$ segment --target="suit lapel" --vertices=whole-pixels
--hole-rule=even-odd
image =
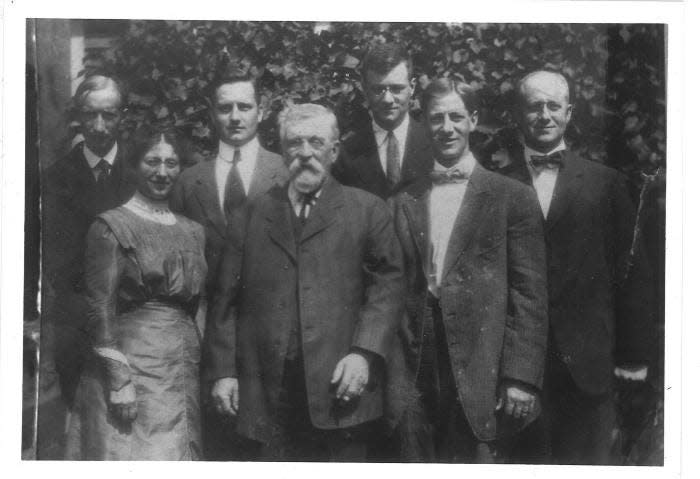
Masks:
[[[578,162],[568,150],[566,153],[563,167],[559,169],[546,221],[546,230],[549,231],[559,220],[567,209],[572,200],[577,196],[583,182],[583,170]]]
[[[524,149],[522,144],[518,144],[509,153],[512,157],[511,162],[506,166],[502,168],[499,172],[507,176],[522,182],[532,187],[533,187],[532,177],[528,169],[524,155]]]
[[[429,139],[423,124],[411,118],[409,123],[408,134],[406,145],[403,157],[402,178],[402,183],[406,184],[415,179],[426,175],[432,167],[433,162],[431,149]]]
[[[280,169],[280,162],[278,157],[260,146],[249,190],[247,195],[249,199],[254,199],[267,191],[275,185],[281,183],[283,178]]]
[[[96,181],[93,172],[88,163],[83,153],[83,147],[84,143],[81,143],[75,147],[71,164],[73,171],[68,174],[68,179],[71,180],[69,184],[75,185],[76,189],[75,193],[81,195],[94,190],[96,185]]]
[[[195,196],[201,207],[204,214],[221,236],[225,238],[226,230],[226,223],[225,218],[220,206],[218,196],[218,190],[215,175],[215,156],[213,160],[209,160],[205,163],[206,167],[202,168],[200,175],[195,181],[196,185],[195,190]]]
[[[118,144],[117,151],[117,156],[114,163],[115,185],[115,189],[118,201],[120,204],[129,200],[135,191],[136,179],[133,170],[126,164],[126,160],[122,145]]]
[[[444,262],[443,279],[447,276],[451,269],[457,262],[462,253],[469,248],[482,221],[490,212],[490,199],[487,172],[477,163],[470,177],[464,197],[449,240]]]
[[[357,172],[364,184],[372,184],[379,180],[382,184],[384,188],[388,188],[388,184],[385,173],[382,168],[377,146],[376,141],[373,135],[370,135],[367,139],[366,148],[358,158],[358,163]]]
[[[410,232],[416,247],[419,253],[424,272],[430,271],[429,266],[431,260],[429,256],[430,248],[429,223],[429,199],[431,188],[430,183],[421,181],[407,191],[411,201],[403,202],[403,208],[409,223]]]
[[[270,200],[266,202],[265,216],[268,222],[268,226],[267,230],[272,241],[282,248],[290,257],[295,263],[297,256],[297,248],[295,240],[290,210],[291,206],[287,196],[287,187],[280,186],[270,190],[264,200]]]
[[[311,208],[310,213],[302,232],[300,243],[302,243],[330,226],[337,218],[337,210],[343,207],[343,194],[341,186],[333,178],[329,176],[325,183],[315,206]]]
[[[62,184],[65,185],[64,196],[70,200],[72,207],[83,212],[88,218],[92,218],[98,213],[105,209],[100,202],[104,199],[104,195],[98,195],[96,188],[96,181],[92,171],[83,153],[83,147],[84,143],[80,143],[74,147],[71,153],[69,162],[66,169],[59,172],[63,178]]]

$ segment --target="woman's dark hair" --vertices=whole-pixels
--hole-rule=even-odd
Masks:
[[[136,130],[131,139],[128,158],[129,165],[135,169],[146,153],[154,146],[163,141],[172,146],[179,160],[182,168],[186,162],[185,157],[186,152],[177,130],[172,127],[157,128],[149,125],[145,125]]]

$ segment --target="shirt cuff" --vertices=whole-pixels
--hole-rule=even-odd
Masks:
[[[117,391],[131,381],[131,372],[128,360],[124,354],[117,350],[111,348],[99,347],[94,349],[95,353],[103,359],[107,382],[110,390]]]

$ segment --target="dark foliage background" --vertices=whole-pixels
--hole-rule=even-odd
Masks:
[[[502,150],[514,146],[517,136],[511,112],[516,82],[524,73],[541,67],[562,71],[570,81],[574,114],[566,135],[571,148],[586,157],[629,173],[638,205],[637,231],[641,232],[658,285],[655,301],[657,306],[659,363],[653,366],[650,387],[634,394],[643,399],[633,404],[622,403],[616,444],[629,464],[663,464],[663,363],[666,125],[666,95],[665,24],[513,24],[412,23],[223,22],[203,21],[128,21],[114,49],[85,58],[85,73],[104,69],[123,79],[129,92],[123,134],[125,138],[143,122],[173,124],[181,130],[191,145],[193,162],[202,160],[216,145],[207,115],[206,88],[223,63],[235,62],[257,74],[262,84],[265,118],[260,128],[263,143],[270,149],[277,150],[276,117],[286,104],[296,102],[320,102],[336,110],[342,131],[367,118],[366,105],[359,80],[358,65],[369,45],[392,40],[406,44],[414,60],[416,89],[411,114],[420,114],[419,92],[432,78],[444,75],[460,75],[479,90],[482,101],[478,131],[471,138],[472,149],[487,167],[495,167]]]
[[[236,62],[258,74],[264,91],[265,118],[261,130],[264,144],[276,150],[275,117],[287,102],[321,102],[336,109],[343,131],[367,115],[357,67],[366,49],[374,43],[389,41],[405,42],[415,61],[416,96],[433,77],[457,73],[479,90],[483,101],[479,128],[471,143],[487,166],[493,152],[514,142],[513,120],[509,112],[517,79],[525,72],[537,68],[558,69],[570,78],[575,113],[567,135],[572,147],[592,159],[630,172],[638,181],[641,172],[649,172],[665,165],[665,25],[571,24],[357,23],[165,21],[128,21],[128,28],[110,54],[86,58],[86,72],[96,69],[114,70],[124,80],[129,90],[127,119],[124,123],[125,136],[144,121],[171,123],[182,129],[192,144],[195,162],[216,145],[207,119],[205,92],[216,71],[224,62]],[[413,104],[413,114],[418,114],[420,107],[417,98]]]

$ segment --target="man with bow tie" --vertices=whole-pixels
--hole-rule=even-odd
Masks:
[[[649,273],[644,252],[639,248],[632,254],[635,215],[624,178],[614,170],[582,158],[570,151],[564,140],[564,134],[572,114],[567,81],[560,73],[536,70],[519,81],[517,115],[523,142],[517,150],[509,153],[508,164],[499,171],[530,186],[536,192],[545,226],[547,248],[550,338],[545,380],[543,421],[538,421],[524,433],[520,460],[527,462],[551,462],[569,464],[607,464],[611,462],[612,431],[615,421],[612,388],[614,376],[630,381],[644,381],[650,363],[652,326]]]
[[[233,281],[231,260],[226,257],[225,250],[241,232],[248,203],[275,185],[284,183],[289,175],[281,156],[265,149],[258,141],[257,132],[263,114],[257,78],[230,63],[219,72],[210,87],[210,118],[219,139],[218,148],[214,157],[185,170],[180,176],[171,196],[171,208],[204,226],[206,235],[205,253],[208,266],[206,289],[206,336],[212,336],[225,345],[235,341],[234,337],[223,336],[217,325],[225,321],[230,307],[228,301]],[[244,451],[241,447],[229,447],[238,440],[228,436],[232,430],[207,408],[205,412],[204,431],[205,456],[210,459],[250,458],[254,452]],[[216,381],[229,376],[230,365],[223,366],[224,372],[208,366],[214,361],[206,349],[203,356],[205,389],[210,389],[209,382],[214,384],[214,395],[232,397],[238,393],[230,381]]]
[[[71,406],[84,358],[90,343],[86,329],[87,305],[84,295],[84,270],[85,238],[89,227],[97,214],[118,206],[133,195],[136,183],[131,170],[126,165],[124,147],[118,140],[124,98],[122,88],[114,78],[96,74],[88,77],[79,85],[74,95],[72,113],[83,138],[67,155],[50,166],[42,178],[42,235],[43,291],[42,352],[42,363],[46,364],[55,353],[55,366],[65,404]],[[40,438],[51,437],[52,433],[39,431]],[[43,370],[42,378],[50,377],[54,372]]]
[[[545,261],[542,223],[534,193],[518,183],[486,170],[477,163],[469,148],[469,133],[474,130],[478,119],[475,93],[463,82],[438,78],[427,87],[422,100],[435,163],[430,175],[413,183],[391,200],[397,233],[403,250],[408,289],[407,312],[399,332],[407,367],[405,373],[409,382],[416,385],[419,395],[418,404],[408,405],[399,423],[398,434],[404,460],[459,462],[493,462],[497,451],[496,442],[531,421],[538,413],[537,391],[541,388],[547,334]],[[401,402],[401,398],[390,398],[390,403]]]
[[[227,345],[210,336],[216,369],[230,376],[226,380],[240,384],[240,394],[231,399],[221,398],[216,406],[222,412],[238,416],[238,432],[261,443],[263,460],[361,461],[366,458],[367,443],[377,420],[383,415],[384,365],[396,334],[403,294],[401,255],[388,207],[381,199],[361,190],[340,185],[329,173],[339,151],[338,127],[334,114],[321,105],[305,104],[291,107],[280,115],[280,140],[291,178],[287,185],[275,187],[251,203],[249,221],[238,249],[233,315],[220,327],[223,336],[234,330],[237,336],[235,344]]]

